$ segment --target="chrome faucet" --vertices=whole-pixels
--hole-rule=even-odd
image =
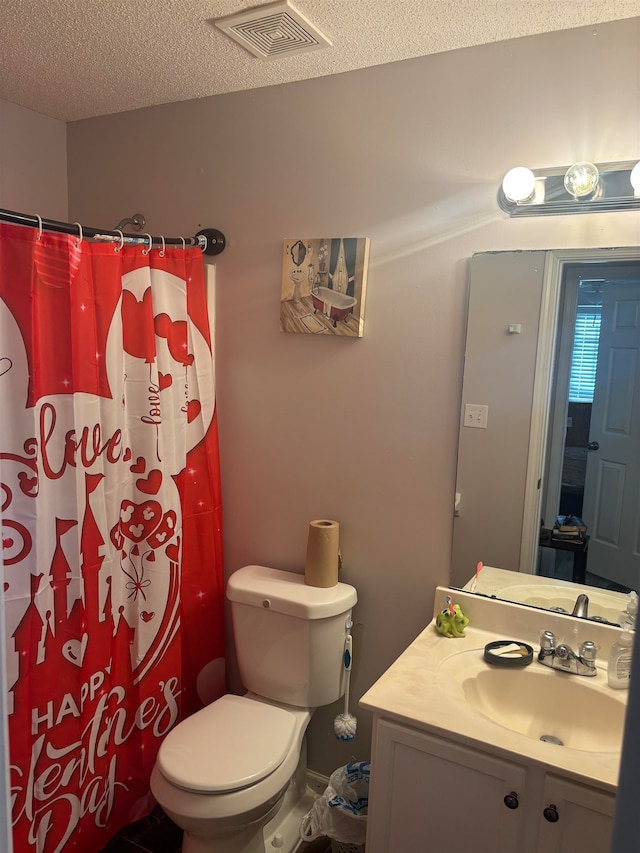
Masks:
[[[541,645],[537,660],[544,665],[565,672],[582,676],[596,676],[596,664],[597,646],[591,641],[586,641],[581,644],[576,654],[568,644],[563,643],[557,644],[555,635],[550,631],[543,631],[541,635]]]
[[[579,594],[577,598],[571,615],[582,618],[588,618],[589,597],[585,594]]]

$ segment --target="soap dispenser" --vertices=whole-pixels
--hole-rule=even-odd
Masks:
[[[627,627],[631,629],[635,629],[638,609],[638,597],[636,591],[630,591],[626,609],[619,615],[619,621],[622,628]]]
[[[607,669],[608,681],[609,686],[616,689],[628,689],[631,670],[633,639],[633,634],[628,625],[625,625],[620,636],[616,642],[612,645]]]

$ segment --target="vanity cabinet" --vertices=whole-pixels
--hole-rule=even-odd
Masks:
[[[522,764],[383,719],[375,723],[366,853],[406,853],[412,851],[466,850],[481,853],[604,853],[609,852],[613,823],[614,796],[544,771],[541,767]]]

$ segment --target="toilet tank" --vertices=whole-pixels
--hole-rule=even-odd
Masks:
[[[226,597],[230,600],[237,658],[242,682],[247,690],[274,701],[300,707],[315,707],[332,703],[344,693],[343,654],[347,623],[357,599],[356,588],[343,583],[327,588],[317,588],[305,584],[303,575],[254,565],[239,569],[229,578]]]

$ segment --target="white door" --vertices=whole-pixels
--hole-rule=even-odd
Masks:
[[[588,566],[599,575],[637,590],[640,568],[640,283],[617,283],[605,286],[596,378],[590,429],[590,450],[588,455],[584,496],[583,515],[590,536]]]
[[[527,807],[525,767],[513,762],[485,754],[455,743],[387,721],[376,723],[366,844],[367,853],[482,853],[522,853],[530,846],[525,842],[524,829]]]
[[[584,787],[569,780],[550,775],[546,778],[542,800],[540,804],[538,819],[539,835],[537,848],[539,853],[606,853],[610,850],[615,806],[615,795]]]

